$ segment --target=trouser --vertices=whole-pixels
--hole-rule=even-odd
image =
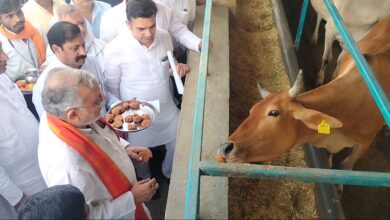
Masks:
[[[165,144],[166,152],[164,159],[162,163],[162,171],[163,175],[167,178],[170,178],[172,169],[173,159],[175,149],[176,141],[174,141],[169,143]],[[137,176],[143,179],[146,179],[151,177],[151,175],[149,163],[140,163],[134,162],[134,166],[136,170]]]

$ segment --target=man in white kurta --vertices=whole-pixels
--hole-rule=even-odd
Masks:
[[[46,34],[50,26],[50,21],[56,13],[58,7],[66,3],[62,0],[29,0],[23,5],[22,9],[24,13],[26,18],[30,21],[36,26],[42,29],[44,32]]]
[[[136,202],[141,203],[147,213],[149,213],[143,202],[150,200],[158,186],[155,179],[137,182],[133,166],[128,154],[125,149],[129,144],[122,139],[118,140],[118,138],[114,132],[110,127],[96,122],[99,117],[99,112],[104,102],[104,98],[101,94],[100,88],[93,74],[84,71],[72,69],[62,69],[58,71],[50,73],[44,90],[43,97],[45,104],[45,109],[53,116],[59,120],[66,122],[70,126],[79,131],[105,153],[131,183],[133,187],[124,193],[115,198],[113,198],[106,186],[91,164],[85,159],[83,155],[65,141],[57,136],[49,126],[48,122],[49,120],[46,112],[42,115],[39,130],[39,144],[38,151],[39,165],[44,179],[49,187],[56,185],[69,184],[77,187],[82,191],[89,207],[89,214],[88,219],[134,219]],[[140,194],[135,192],[136,188],[143,191],[143,194],[148,196],[140,199]],[[78,95],[69,102],[70,93],[74,92]],[[66,94],[62,93],[61,90],[66,88],[73,92]],[[59,101],[54,101],[54,97],[58,97]],[[64,82],[59,85],[58,82]]]
[[[38,79],[36,84],[33,89],[33,95],[32,100],[39,116],[43,113],[42,96],[41,96],[47,76],[50,71],[55,68],[62,67],[67,67],[86,70],[94,74],[98,80],[102,90],[106,97],[106,107],[101,109],[101,115],[105,115],[109,107],[120,102],[118,98],[110,93],[106,88],[105,84],[105,80],[101,66],[93,57],[86,56],[86,49],[82,46],[85,42],[80,30],[76,25],[66,22],[58,22],[52,26],[48,33],[49,43],[54,39],[50,38],[58,38],[57,34],[50,35],[50,33],[59,31],[64,30],[63,26],[65,26],[73,31],[75,31],[73,39],[68,40],[64,39],[64,42],[61,42],[61,45],[55,45],[54,43],[50,43],[50,46],[52,49],[54,44],[57,49],[56,56],[51,58],[50,63],[42,73]],[[74,46],[78,46],[78,53],[73,53],[69,52]],[[64,50],[57,48],[62,47]],[[78,61],[76,61],[78,56],[79,57]]]
[[[0,101],[1,105],[0,116],[0,204],[0,218],[8,219],[17,217],[13,207],[19,203],[24,196],[33,194],[47,187],[39,169],[37,154],[38,140],[38,122],[29,110],[21,92],[15,84],[4,74],[7,58],[1,48],[1,42],[0,45]]]
[[[130,18],[128,30],[120,35],[107,45],[105,51],[105,66],[106,70],[105,75],[107,88],[116,96],[123,100],[129,100],[135,97],[138,99],[146,101],[159,100],[160,104],[160,112],[151,126],[144,130],[129,134],[129,142],[135,145],[149,146],[153,147],[165,144],[167,152],[164,160],[162,169],[163,174],[170,179],[175,144],[178,125],[179,111],[173,101],[172,94],[170,89],[169,62],[167,58],[166,52],[173,49],[171,38],[167,32],[156,30],[155,24],[156,20],[155,15],[148,18]],[[142,42],[142,33],[135,32],[141,29],[146,29],[148,38],[147,43]],[[146,3],[145,9],[150,6]],[[139,173],[139,175],[149,175]],[[138,27],[138,20],[140,22]]]
[[[159,3],[156,3],[158,9],[156,17],[157,24],[157,28],[169,32],[173,39],[183,45],[187,48],[191,50],[199,52],[200,45],[201,39],[188,30],[188,28],[177,20],[173,13],[171,9],[166,6]],[[122,3],[108,10],[103,14],[101,22],[100,33],[100,39],[106,42],[110,42],[112,40],[122,32],[127,31],[127,27],[126,22],[127,19],[126,14],[126,2],[129,0],[124,0]]]
[[[59,21],[65,21],[77,25],[80,29],[84,37],[85,42],[85,46],[88,56],[94,57],[101,66],[104,71],[103,51],[106,44],[105,42],[101,40],[94,37],[92,33],[92,27],[87,26],[88,21],[83,17],[79,9],[72,5],[65,4],[58,8],[57,17],[52,20],[53,24]],[[55,56],[52,50],[48,46],[47,51],[47,63],[49,63],[53,56]]]

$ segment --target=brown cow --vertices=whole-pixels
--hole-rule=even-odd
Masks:
[[[354,148],[341,164],[342,169],[351,169],[359,158],[366,152],[377,133],[385,124],[384,120],[369,92],[349,53],[341,61],[337,78],[325,85],[301,94],[296,94],[297,83],[287,92],[267,95],[264,99],[253,106],[249,115],[237,129],[219,149],[218,156],[224,158],[228,162],[250,162],[269,161],[284,153],[297,144],[311,143],[318,147],[327,149],[331,153],[336,153],[346,147]],[[360,41],[358,45],[371,67],[386,94],[390,95],[390,19],[385,19],[378,22],[369,34]],[[319,123],[325,119],[331,129],[330,134],[319,134],[317,130]]]

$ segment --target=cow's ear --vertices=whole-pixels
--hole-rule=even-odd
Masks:
[[[307,127],[311,129],[316,130],[318,129],[318,126],[324,119],[328,125],[332,128],[339,128],[343,126],[342,122],[336,118],[321,112],[314,110],[302,107],[297,110],[292,112],[292,117],[303,122]]]

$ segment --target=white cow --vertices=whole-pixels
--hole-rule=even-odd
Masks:
[[[356,42],[363,38],[369,31],[374,24],[380,19],[390,16],[390,0],[334,0],[334,3],[349,30],[352,36]],[[332,58],[332,47],[333,41],[337,39],[344,51],[346,49],[345,45],[323,1],[324,0],[311,0],[311,4],[317,13],[317,21],[315,30],[312,37],[312,43],[317,43],[318,37],[318,30],[321,19],[328,21],[325,26],[325,35],[324,52],[322,58],[322,65],[318,75],[317,82],[318,86],[323,84],[325,68]],[[338,62],[344,53],[342,52],[339,57]]]

